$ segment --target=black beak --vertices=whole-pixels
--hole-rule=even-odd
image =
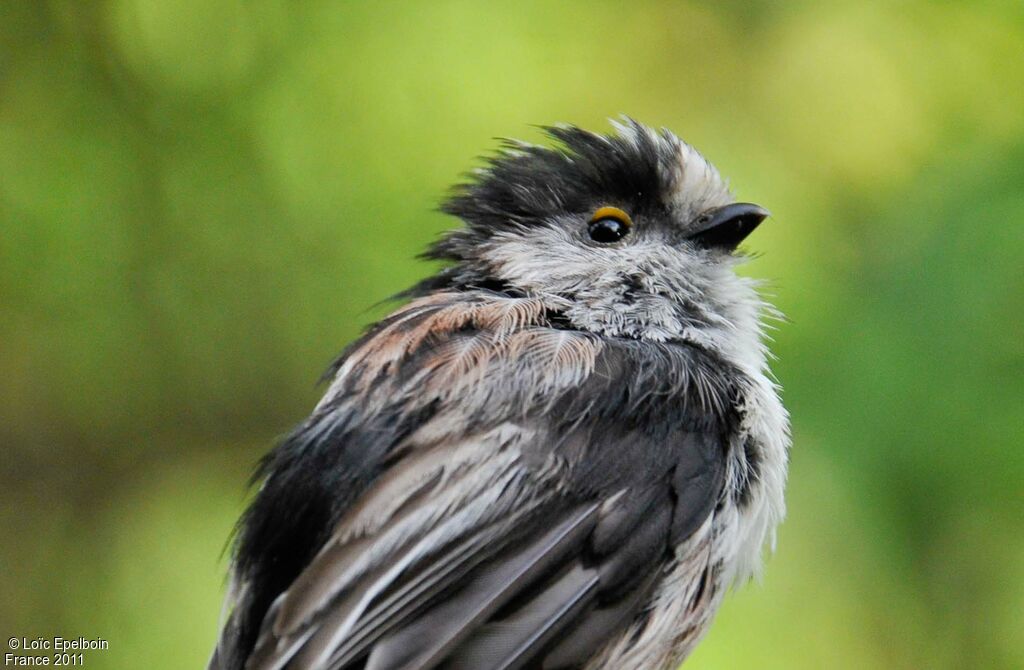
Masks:
[[[692,224],[696,231],[688,239],[705,248],[713,248],[728,251],[734,250],[770,213],[765,209],[757,205],[748,203],[735,203],[704,212]]]

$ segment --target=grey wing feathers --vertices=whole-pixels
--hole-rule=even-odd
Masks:
[[[599,577],[593,569],[587,569],[575,564],[531,600],[527,608],[513,616],[487,625],[462,648],[455,650],[446,668],[465,670],[484,668],[491,670],[511,670],[522,667],[528,663],[536,663],[538,653],[557,635],[565,631],[584,610],[593,603],[599,588]]]
[[[722,496],[731,391],[718,361],[690,347],[604,340],[582,333],[543,326],[547,308],[540,300],[478,296],[436,295],[408,305],[364,338],[338,363],[336,379],[312,418],[266,460],[264,485],[245,517],[235,559],[239,592],[209,668],[219,670],[302,668],[352,670],[427,670],[431,668],[580,668],[614,636],[642,623],[654,588],[672,563],[687,560],[674,549],[707,519]]]
[[[578,668],[615,633],[623,630],[637,615],[660,569],[670,559],[673,519],[678,517],[670,482],[643,490],[630,490],[582,504],[551,496],[526,515],[511,515],[491,520],[431,547],[448,522],[340,589],[338,585],[367,548],[364,538],[348,545],[329,543],[295,584],[294,594],[285,593],[268,613],[261,638],[246,667],[255,670],[306,668],[342,670],[427,670],[431,668],[501,670],[525,667]]]
[[[517,549],[508,556],[481,569],[449,599],[439,606],[425,613],[409,625],[385,639],[372,653],[366,666],[367,670],[388,670],[400,668],[430,668],[442,660],[462,641],[501,607],[549,570],[557,566],[581,546],[596,522],[598,505],[592,504],[570,511],[564,520],[537,540]]]
[[[521,463],[507,468],[517,476],[496,479],[500,492],[439,503],[437,498],[452,489],[452,481],[441,487],[443,477],[428,476],[381,528],[360,537],[348,537],[341,527],[290,588],[271,606],[247,668],[254,670],[293,668],[344,670],[512,669],[525,666],[549,669],[580,668],[608,638],[636,620],[657,576],[673,558],[672,548],[710,514],[722,487],[721,445],[710,435],[688,433],[680,442],[688,455],[652,483],[591,496],[589,501],[550,492],[535,483],[530,484]],[[422,510],[440,506],[446,510],[433,527]],[[495,462],[492,457],[462,473],[465,478]]]

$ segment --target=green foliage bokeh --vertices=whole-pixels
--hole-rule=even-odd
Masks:
[[[66,1],[10,0],[0,4],[0,610],[3,636],[104,637],[111,650],[86,654],[92,668],[201,667],[215,638],[225,565],[222,549],[245,499],[244,481],[257,458],[316,402],[315,380],[332,356],[387,306],[377,304],[430,270],[412,257],[452,223],[433,209],[446,189],[503,135],[539,140],[535,124],[570,121],[601,131],[620,112],[674,130],[703,151],[731,180],[739,197],[766,205],[775,215],[746,244],[758,256],[743,271],[763,278],[788,321],[773,333],[777,372],[795,423],[788,514],[764,580],[732,595],[688,668],[1024,668],[1024,10],[1018,2],[422,3],[285,2],[281,0]]]

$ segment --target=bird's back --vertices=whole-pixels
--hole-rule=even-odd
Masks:
[[[266,481],[243,522],[235,565],[241,592],[211,668],[428,668],[583,667],[602,652],[609,656],[648,626],[654,597],[667,578],[683,580],[689,603],[672,635],[697,637],[717,595],[710,519],[723,493],[728,435],[736,418],[724,364],[699,350],[676,344],[649,346],[564,329],[555,309],[540,300],[481,291],[439,294],[415,301],[376,327],[340,360],[332,386],[316,411],[264,464]]]

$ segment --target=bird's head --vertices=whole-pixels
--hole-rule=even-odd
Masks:
[[[549,298],[571,327],[610,336],[658,340],[686,340],[720,349],[731,329],[755,330],[760,303],[750,282],[734,275],[737,245],[769,214],[759,206],[735,202],[719,172],[694,149],[667,130],[657,131],[626,118],[608,135],[595,134],[573,126],[557,126],[544,129],[555,142],[554,148],[510,141],[447,200],[441,209],[461,219],[465,225],[446,234],[426,255],[452,264],[435,277],[421,285],[420,290],[478,287]]]

